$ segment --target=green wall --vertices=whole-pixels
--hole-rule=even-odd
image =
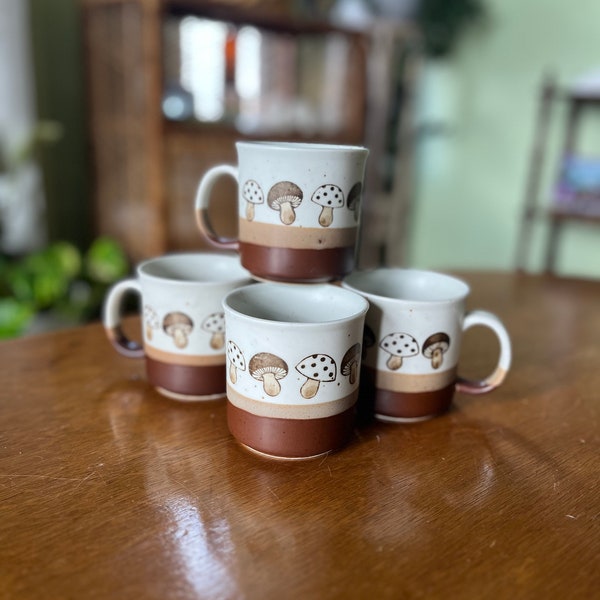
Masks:
[[[426,67],[418,95],[420,111],[442,119],[446,134],[420,136],[417,152],[417,190],[411,226],[410,266],[442,269],[458,268],[479,269],[512,269],[515,264],[515,255],[540,82],[544,73],[551,69],[563,84],[570,84],[581,75],[600,68],[600,1],[584,0],[572,5],[560,0],[488,0],[489,15],[486,24],[465,36],[445,69],[444,81],[429,80]],[[565,230],[557,262],[560,274],[600,277],[600,226],[569,224]],[[559,105],[552,123],[550,151],[545,162],[543,193],[552,179],[563,128],[563,111]],[[535,226],[528,269],[536,271],[541,269],[547,229],[543,221]],[[596,152],[600,157],[600,138],[596,137]],[[547,194],[541,194],[542,201],[547,202]]]

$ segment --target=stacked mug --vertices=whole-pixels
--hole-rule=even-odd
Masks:
[[[494,315],[481,311],[466,313],[467,284],[449,276],[430,272],[398,269],[355,270],[367,149],[357,146],[278,142],[237,142],[238,165],[216,165],[202,176],[195,199],[196,219],[201,233],[220,254],[169,255],[141,263],[136,276],[113,287],[105,303],[104,323],[109,338],[120,353],[145,357],[148,380],[164,394],[179,399],[210,399],[226,393],[228,427],[237,441],[257,454],[290,460],[314,457],[341,448],[352,435],[359,397],[371,400],[375,416],[383,421],[402,422],[429,418],[448,409],[455,389],[472,393],[487,392],[501,383],[510,365],[510,341],[502,324]],[[486,325],[495,332],[501,345],[498,365],[491,377],[479,382],[464,381],[456,374],[462,332],[474,325]],[[213,185],[224,176],[232,177],[238,185],[238,238],[220,238],[210,220]],[[142,294],[144,346],[128,340],[121,329],[120,314],[124,295],[131,290]]]

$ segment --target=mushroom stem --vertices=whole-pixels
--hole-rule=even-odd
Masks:
[[[235,384],[237,381],[237,369],[235,365],[231,361],[229,372],[229,374],[231,382]]]
[[[175,329],[173,334],[174,342],[177,348],[185,348],[188,342],[186,333],[180,329]]]
[[[148,323],[146,326],[146,336],[148,340],[152,340],[153,338],[153,333],[152,328]]]
[[[349,382],[352,386],[356,381],[357,379],[358,363],[357,361],[354,361],[351,365],[350,369]]]
[[[333,221],[333,208],[329,207],[323,207],[319,216],[318,222],[321,226],[326,227],[330,226]]]
[[[387,361],[387,367],[391,370],[398,370],[402,365],[403,360],[401,356],[390,356],[390,357]]]
[[[265,393],[272,397],[277,395],[281,392],[281,387],[278,381],[273,373],[265,373],[263,376],[263,386]]]
[[[280,218],[282,222],[286,225],[290,225],[294,222],[296,216],[292,204],[289,202],[283,202],[280,206]]]
[[[442,365],[443,359],[443,352],[441,348],[436,348],[433,352],[431,359],[432,368],[437,369]]]
[[[255,207],[253,203],[249,202],[247,202],[246,211],[246,217],[248,221],[252,221],[254,219],[255,215]]]
[[[210,347],[216,350],[220,349],[224,347],[224,333],[220,332],[216,332],[218,333],[213,333],[213,334],[210,341]]]
[[[320,382],[317,380],[312,379],[308,379],[302,386],[300,392],[303,398],[308,399],[313,398],[316,394],[319,388]]]

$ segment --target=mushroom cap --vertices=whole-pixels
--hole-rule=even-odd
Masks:
[[[350,374],[352,363],[357,362],[361,354],[361,345],[358,343],[356,343],[346,352],[342,359],[341,364],[341,373],[346,376]]]
[[[227,346],[227,354],[229,359],[235,366],[241,370],[245,370],[246,366],[245,361],[243,354],[237,345],[232,341],[228,339]]]
[[[311,200],[320,206],[334,208],[340,208],[344,206],[344,196],[342,191],[338,186],[331,184],[324,184],[315,190],[312,196]]]
[[[362,183],[359,181],[353,185],[348,194],[347,201],[347,208],[354,211],[357,207],[359,205],[362,191]]]
[[[296,366],[296,370],[307,378],[323,382],[331,381],[335,380],[337,373],[337,368],[334,359],[325,354],[316,354],[305,357]]]
[[[380,344],[381,348],[393,356],[406,357],[417,355],[419,352],[419,347],[417,341],[409,334],[401,332],[396,332],[388,334],[384,337]]]
[[[177,329],[183,330],[187,333],[191,333],[193,326],[193,320],[187,315],[180,312],[173,312],[168,314],[164,317],[163,324],[163,330],[169,335]]]
[[[205,318],[201,326],[203,330],[213,333],[222,333],[225,329],[225,318],[223,312],[217,312],[209,315]]]
[[[257,354],[252,357],[249,363],[249,371],[252,377],[258,380],[262,380],[264,375],[268,373],[273,375],[278,380],[284,378],[288,373],[288,365],[282,358],[270,353],[263,352]]]
[[[423,344],[423,355],[427,358],[432,358],[433,353],[436,349],[440,349],[444,353],[447,351],[450,345],[450,338],[446,333],[442,332],[438,332],[428,337]]]
[[[281,204],[286,203],[290,203],[295,209],[301,204],[303,197],[303,191],[295,184],[288,181],[282,181],[273,185],[269,191],[267,198],[267,202],[272,209],[276,210],[280,209]]]
[[[264,201],[264,196],[261,187],[255,180],[251,179],[245,182],[243,186],[243,190],[242,195],[245,200],[253,204],[262,204]]]

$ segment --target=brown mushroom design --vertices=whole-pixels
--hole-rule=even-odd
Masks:
[[[144,305],[144,319],[146,336],[148,340],[152,340],[153,336],[153,329],[159,329],[160,325],[160,321],[157,313],[154,308],[149,305]]]
[[[321,382],[329,382],[334,381],[337,375],[337,367],[335,361],[329,355],[323,354],[314,354],[306,357],[299,362],[296,366],[296,370],[301,374],[306,377],[306,381],[301,387],[300,392],[303,398],[308,399],[312,398],[317,394]]]
[[[361,349],[361,345],[357,342],[344,355],[341,362],[341,374],[349,377],[349,382],[352,386],[357,380],[358,371],[360,363]]]
[[[223,311],[211,314],[205,318],[201,326],[202,330],[209,332],[211,334],[210,347],[216,350],[218,350],[224,347],[225,339],[225,320]]]
[[[448,351],[450,344],[450,338],[445,332],[438,332],[428,337],[423,344],[423,355],[431,361],[432,368],[437,369],[443,364],[443,355]]]
[[[246,203],[246,217],[248,221],[252,221],[255,216],[255,206],[264,203],[264,197],[263,192],[259,184],[254,180],[250,179],[245,182],[243,186],[242,196]]]
[[[322,207],[321,212],[318,219],[319,223],[322,227],[327,227],[331,225],[333,221],[333,213],[334,209],[344,207],[344,196],[342,191],[338,186],[331,184],[326,184],[319,187],[313,194],[311,200],[318,205]]]
[[[267,202],[270,208],[279,212],[281,222],[286,225],[290,225],[295,221],[296,215],[294,209],[300,205],[303,199],[303,191],[295,184],[288,181],[281,181],[272,186],[267,197]]]
[[[253,356],[249,363],[249,371],[252,377],[262,382],[265,393],[273,397],[279,394],[281,390],[281,386],[279,380],[284,378],[288,373],[288,365],[283,359],[273,354],[265,352],[261,352]]]
[[[400,369],[403,363],[403,359],[414,356],[419,354],[419,347],[417,342],[410,334],[399,332],[387,334],[380,343],[380,347],[386,352],[390,354],[386,364],[389,369],[394,371]]]
[[[360,209],[362,189],[362,182],[358,182],[353,185],[348,194],[347,201],[347,208],[353,212],[355,221],[358,221],[360,213]]]
[[[231,382],[235,384],[237,381],[237,370],[246,371],[246,363],[242,352],[235,342],[228,340],[227,345],[227,354],[229,362],[229,377]]]
[[[173,312],[166,315],[163,320],[163,329],[167,335],[173,338],[176,347],[181,349],[186,347],[188,343],[188,337],[193,329],[193,321],[189,316],[181,312]]]

